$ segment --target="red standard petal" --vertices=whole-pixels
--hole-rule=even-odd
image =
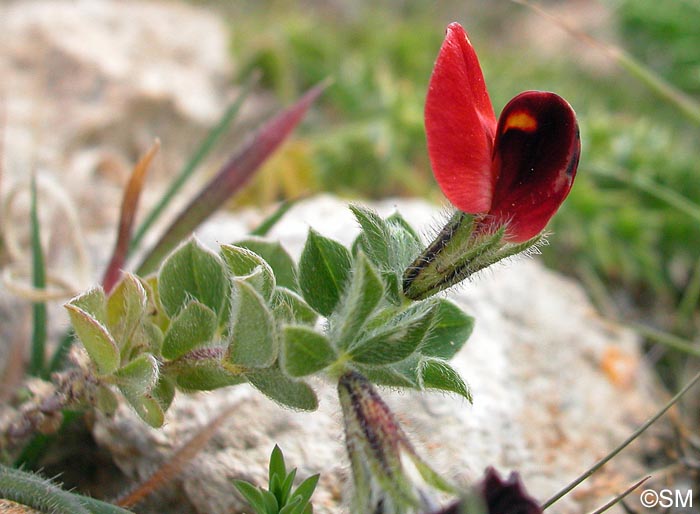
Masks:
[[[448,199],[459,209],[468,213],[486,213],[490,210],[495,179],[491,171],[492,148],[497,123],[476,54],[463,28],[456,22],[448,26],[446,36],[436,61],[430,81],[425,108],[425,122],[429,155],[437,182]]]
[[[524,242],[541,232],[568,194],[572,186],[578,164],[580,152],[579,132],[574,111],[566,101],[554,93],[535,91],[528,91],[518,95],[507,104],[499,119],[493,156],[493,169],[497,178],[490,214],[497,225],[508,222],[507,239],[512,242]]]

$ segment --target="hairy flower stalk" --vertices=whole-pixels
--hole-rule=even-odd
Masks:
[[[403,514],[431,512],[436,510],[437,506],[430,493],[431,489],[453,491],[452,487],[440,478],[417,454],[390,410],[367,379],[356,371],[349,371],[340,378],[338,386],[339,396],[345,423],[346,443],[351,463],[355,488],[352,512],[366,514]]]
[[[554,93],[539,91],[527,91],[519,94],[505,106],[499,118],[495,116],[477,57],[465,31],[458,23],[451,23],[448,28],[431,77],[425,108],[425,123],[429,155],[434,175],[444,194],[458,210],[432,243],[407,269],[403,278],[403,292],[410,299],[424,299],[503,259],[532,248],[542,241],[544,228],[569,193],[574,181],[580,154],[580,138],[575,113],[566,101]]]

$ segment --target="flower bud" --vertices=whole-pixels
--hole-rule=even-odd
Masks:
[[[367,379],[356,371],[349,371],[340,378],[338,388],[345,424],[346,444],[351,463],[355,488],[352,509],[354,513],[415,514],[433,511],[438,507],[430,495],[437,489],[452,491],[452,487],[440,478],[417,454],[390,410]]]

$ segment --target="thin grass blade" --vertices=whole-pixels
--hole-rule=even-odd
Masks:
[[[273,213],[262,221],[255,229],[250,232],[250,235],[264,237],[277,223],[295,204],[303,198],[292,199],[283,201]]]
[[[601,514],[609,509],[613,506],[621,501],[632,492],[638,488],[648,480],[652,477],[648,475],[635,483],[620,494],[613,498],[608,502],[602,506],[591,513],[592,514]]]
[[[662,408],[648,420],[643,424],[619,445],[608,454],[592,466],[585,472],[553,496],[542,505],[542,510],[545,510],[571,491],[601,468],[625,448],[662,416],[686,393],[700,380],[700,371]]]
[[[46,275],[45,262],[41,243],[40,224],[38,214],[38,205],[36,181],[36,176],[32,175],[30,188],[31,202],[30,222],[32,255],[32,277],[33,287],[38,290],[44,289],[46,285]],[[47,311],[46,302],[33,302],[32,341],[29,374],[36,376],[44,376],[45,352],[47,333]]]

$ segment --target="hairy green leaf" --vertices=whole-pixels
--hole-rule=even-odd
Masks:
[[[253,251],[242,247],[231,245],[221,245],[221,254],[229,270],[233,276],[246,281],[255,287],[262,295],[266,301],[270,300],[276,284],[275,276],[272,269],[265,259]]]
[[[277,287],[273,296],[272,304],[274,317],[280,322],[286,322],[292,324],[299,323],[301,324],[314,325],[318,318],[318,313],[311,308],[304,300],[303,298],[293,291],[282,287]]]
[[[119,365],[120,361],[120,357],[119,350],[116,343],[103,323],[99,321],[89,313],[79,307],[81,303],[81,296],[64,305],[68,311],[74,330],[83,344],[92,360],[96,365],[99,373],[106,375],[115,371]],[[87,292],[88,296],[95,297],[91,292]]]
[[[421,386],[425,389],[436,389],[444,391],[457,393],[465,398],[472,403],[472,395],[467,385],[455,370],[445,361],[438,359],[427,358],[421,364],[420,370]]]
[[[233,288],[230,339],[227,355],[227,360],[231,363],[247,367],[262,368],[270,366],[276,359],[279,348],[279,344],[276,324],[271,311],[261,296],[252,285],[243,280],[234,279]]]
[[[310,306],[323,315],[328,316],[332,313],[339,301],[350,273],[351,263],[351,256],[348,250],[338,242],[322,236],[311,228],[299,262],[299,283],[303,296]]]
[[[341,305],[333,319],[333,338],[340,348],[347,348],[357,337],[364,326],[367,319],[374,311],[384,296],[384,286],[378,273],[364,254],[360,252],[355,259],[351,280],[345,290]]]
[[[304,382],[295,380],[288,377],[277,367],[272,367],[252,372],[246,373],[249,382],[264,394],[276,402],[293,409],[308,411],[312,411],[318,409],[318,401],[313,389]]]
[[[223,263],[217,255],[200,244],[194,237],[179,246],[172,254],[167,257],[160,270],[158,277],[158,287],[161,303],[169,317],[173,317],[194,298],[211,309],[221,318],[227,314],[224,308],[227,304],[226,300],[229,294],[229,279]]]
[[[142,396],[150,392],[156,384],[159,376],[159,369],[157,359],[152,355],[147,353],[143,353],[127,364],[114,372],[119,387],[126,396]]]
[[[197,301],[191,301],[174,317],[164,337],[162,348],[162,356],[167,359],[175,359],[198,347],[204,346],[211,341],[217,331],[217,317],[214,311],[205,305]]]
[[[407,309],[383,326],[366,335],[351,348],[349,353],[353,361],[364,364],[373,365],[383,365],[401,361],[410,356],[422,343],[431,326],[433,319],[433,311],[421,304]]]
[[[359,237],[358,242],[359,248],[363,250],[380,269],[387,269],[391,268],[390,255],[391,234],[387,222],[383,219],[374,211],[358,204],[351,204],[349,208],[362,228],[362,232]]]
[[[150,395],[136,396],[124,394],[129,403],[142,420],[152,427],[157,428],[162,426],[164,422],[164,411],[159,401]]]
[[[297,282],[297,270],[296,265],[293,260],[284,248],[279,242],[274,242],[259,238],[249,238],[244,240],[236,242],[235,245],[252,251],[263,258],[273,270],[277,285],[298,292],[299,290]]]
[[[112,335],[120,346],[130,337],[143,318],[147,300],[146,291],[138,278],[129,273],[124,273],[119,281],[110,294],[106,302],[106,323]]]
[[[424,355],[449,360],[459,351],[472,333],[474,324],[474,318],[466,314],[456,304],[444,299],[439,299],[435,308],[435,321],[428,336],[420,348],[420,352]]]
[[[309,327],[303,326],[288,326],[283,329],[283,347],[281,364],[285,372],[293,377],[299,377],[309,375],[323,369],[332,363],[336,358],[336,354],[328,338]]]

